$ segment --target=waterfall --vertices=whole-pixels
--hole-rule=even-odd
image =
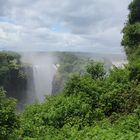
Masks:
[[[52,64],[47,64],[41,65],[37,64],[39,65],[34,65],[32,66],[33,70],[33,76],[35,91],[35,98],[40,101],[43,101],[46,94],[47,95],[51,95],[52,89],[52,83],[55,71]]]
[[[23,63],[29,67],[31,67],[26,70],[27,76],[28,85],[27,88],[27,95],[26,104],[29,104],[35,102],[33,101],[37,101],[42,102],[47,95],[51,95],[52,91],[52,83],[56,70],[54,67],[54,66],[56,59],[57,58],[50,53],[22,53],[21,56],[22,56],[21,61]],[[30,73],[29,71],[30,68]]]

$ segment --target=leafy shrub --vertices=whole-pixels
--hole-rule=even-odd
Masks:
[[[16,114],[15,113],[16,101],[14,99],[10,99],[6,98],[5,92],[1,87],[0,89],[0,139],[4,140],[8,139],[8,138],[13,132],[14,128],[17,128],[18,126],[18,118]]]

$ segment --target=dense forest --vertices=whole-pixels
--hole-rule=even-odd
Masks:
[[[72,140],[140,140],[140,12],[140,0],[133,0],[129,6],[129,12],[128,19],[122,31],[123,35],[122,44],[125,49],[129,63],[122,68],[115,67],[107,72],[103,63],[90,60],[87,65],[84,63],[80,71],[72,75],[68,78],[66,83],[59,83],[64,85],[64,89],[60,93],[50,97],[46,97],[46,100],[42,103],[34,103],[33,105],[27,106],[23,112],[19,113],[15,111],[16,103],[15,99],[7,98],[6,93],[12,91],[10,84],[16,82],[8,75],[11,75],[23,85],[22,87],[26,87],[26,76],[20,63],[18,55],[8,54],[3,51],[0,55],[0,85],[4,87],[0,89],[0,140],[7,140],[61,140],[65,139]],[[71,64],[60,68],[59,73],[65,69],[71,72],[74,72],[78,70],[73,69],[73,65],[79,65],[72,61]],[[61,78],[65,77],[68,73],[65,73]],[[21,89],[21,88],[15,86],[16,90]],[[8,81],[8,83],[4,81]]]

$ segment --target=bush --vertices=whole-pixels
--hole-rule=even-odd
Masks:
[[[5,140],[7,140],[12,133],[13,133],[14,129],[18,127],[18,118],[16,114],[15,113],[16,101],[14,99],[10,99],[6,98],[5,92],[1,87],[0,90],[0,139]]]

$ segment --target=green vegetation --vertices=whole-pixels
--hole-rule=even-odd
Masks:
[[[20,129],[16,130],[17,135],[21,138],[30,139],[48,139],[52,140],[71,139],[102,139],[100,140],[107,139],[132,139],[140,139],[140,111],[139,107],[140,103],[140,84],[137,83],[137,81],[131,81],[129,77],[130,73],[127,68],[121,69],[114,68],[116,69],[111,70],[109,75],[103,79],[99,77],[95,81],[90,74],[81,75],[77,74],[72,76],[68,81],[64,89],[63,93],[53,97],[48,97],[44,103],[40,104],[35,104],[27,107],[21,116],[20,121]]]
[[[15,113],[14,110],[15,112],[16,101],[14,99],[10,99],[6,98],[6,96],[5,92],[1,87],[0,90],[0,139],[3,140],[8,140],[10,136],[14,130],[14,129],[18,127],[18,117]]]
[[[75,73],[79,73],[81,74],[85,73],[85,68],[84,68],[88,60],[84,58],[79,57],[75,54],[71,53],[63,52],[60,53],[56,54],[58,58],[59,67],[58,68],[57,73],[56,73],[54,78],[53,81],[53,88],[52,92],[53,94],[57,94],[57,93],[62,91],[64,88],[64,86],[67,80],[70,78],[71,74]]]
[[[138,0],[133,0],[129,6],[130,14],[129,12],[128,20],[123,30],[123,34],[124,34],[122,42],[122,46],[123,44],[126,50],[126,52],[130,61],[134,60],[135,59],[140,60],[136,58],[139,57],[140,47],[139,49],[140,45],[140,13],[139,15],[140,7],[140,1]]]
[[[7,91],[7,95],[14,97],[18,97],[15,95],[19,92],[20,92],[26,88],[26,76],[24,72],[24,69],[20,62],[20,55],[16,54],[18,53],[10,52],[6,52],[2,51],[4,52],[0,52],[0,87],[2,87]]]
[[[140,20],[139,14],[138,14],[140,2],[139,0],[133,0],[129,7],[130,11],[128,22],[125,27],[123,31],[124,35],[122,43],[125,47],[129,60],[129,64],[122,68],[117,68],[115,67],[106,74],[102,63],[91,61],[87,64],[86,69],[84,73],[75,74],[66,82],[63,92],[55,96],[51,97],[47,97],[43,103],[36,103],[27,107],[24,112],[20,114],[18,120],[16,115],[14,112],[14,103],[12,100],[6,99],[1,89],[1,94],[0,98],[2,99],[0,106],[0,110],[6,117],[1,116],[0,120],[2,125],[0,126],[1,139],[18,140],[64,140],[62,139],[71,140],[131,140],[140,140],[140,65],[139,63],[140,59],[139,54],[140,50],[139,33],[139,26],[136,25],[139,24]],[[132,32],[131,30],[135,30],[137,32]],[[67,70],[67,67],[62,68]],[[73,61],[70,60],[71,65]],[[6,106],[7,102],[9,106]],[[69,66],[68,67],[68,73],[69,71]]]
[[[99,78],[101,79],[105,76],[106,72],[105,72],[103,63],[99,62],[96,62],[92,60],[88,63],[87,67],[87,71],[91,76],[93,80],[95,80]]]

